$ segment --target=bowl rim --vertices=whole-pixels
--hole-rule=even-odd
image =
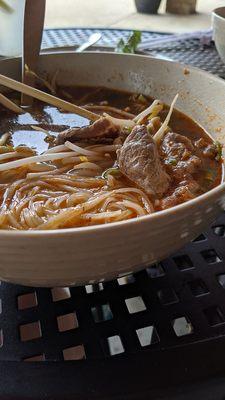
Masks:
[[[222,7],[215,8],[212,12],[213,16],[222,20],[225,20],[225,6],[220,6]],[[224,11],[224,16],[220,15],[221,10],[222,11]]]
[[[47,236],[52,237],[65,235],[74,236],[91,233],[97,231],[102,231],[118,229],[119,227],[126,226],[128,228],[134,225],[153,221],[158,218],[159,220],[165,216],[170,216],[174,214],[179,214],[195,205],[202,203],[209,198],[216,196],[223,192],[225,193],[225,181],[214,188],[207,192],[193,199],[165,210],[159,211],[155,213],[129,219],[123,221],[113,222],[106,224],[81,227],[68,228],[44,230],[39,229],[35,230],[0,230],[0,237],[36,237]],[[225,80],[202,69],[175,61],[162,59],[152,56],[141,54],[131,54],[117,53],[109,51],[85,51],[81,53],[75,53],[71,50],[67,51],[57,52],[49,52],[41,53],[41,57],[70,54],[77,54],[80,56],[89,54],[90,55],[111,55],[117,57],[133,57],[156,60],[162,63],[171,64],[175,65],[184,69],[186,67],[191,71],[195,71],[225,86]],[[1,62],[21,59],[21,57],[12,58],[4,58]],[[219,7],[213,11],[213,14],[216,10],[225,9],[225,7]]]

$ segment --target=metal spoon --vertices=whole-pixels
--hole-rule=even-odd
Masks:
[[[43,54],[48,53],[58,53],[63,51],[67,51],[71,52],[72,51],[77,52],[81,52],[92,46],[94,44],[101,39],[102,35],[101,33],[95,33],[91,35],[90,36],[86,42],[79,46],[78,47],[74,46],[65,46],[57,47],[45,48],[41,50],[42,55]]]
[[[80,46],[76,49],[76,52],[81,52],[85,50],[91,46],[95,44],[101,39],[102,35],[101,33],[94,33],[90,35],[87,41]]]

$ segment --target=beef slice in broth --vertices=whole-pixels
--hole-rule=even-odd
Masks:
[[[64,131],[59,133],[56,140],[56,144],[61,144],[68,140],[71,142],[75,142],[78,140],[89,139],[100,138],[111,137],[115,137],[118,132],[118,128],[106,117],[101,117],[100,119],[89,125],[82,127],[78,127],[70,128]]]
[[[121,172],[149,195],[159,197],[166,193],[169,187],[170,179],[161,162],[157,147],[150,133],[145,125],[137,125],[132,131],[126,139],[122,147],[118,152],[118,162]]]

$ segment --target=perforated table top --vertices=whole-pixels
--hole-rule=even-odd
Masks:
[[[145,51],[146,54],[158,55],[170,58],[170,59],[201,68],[225,78],[225,65],[221,60],[215,48],[213,41],[208,40],[204,41],[204,35],[202,40],[194,39],[180,40],[162,45],[153,50]],[[120,38],[127,38],[131,32],[130,30],[114,29],[81,29],[72,28],[70,29],[53,29],[44,31],[42,49],[47,48],[69,46],[80,45],[94,32],[101,32],[102,36],[101,40],[98,43],[99,46],[105,46],[114,47]],[[142,44],[143,44],[153,38],[158,38],[162,36],[162,34],[145,31],[142,34]]]
[[[141,272],[111,282],[75,288],[55,288],[49,289],[23,287],[1,282],[0,289],[0,399],[84,399],[183,399],[224,400],[225,389],[225,215],[224,213],[209,230],[170,258]],[[163,50],[167,56],[197,65],[199,55],[199,64],[225,77],[225,68],[217,57],[212,42],[203,50],[198,42],[182,44],[182,50],[180,44]],[[44,35],[43,46],[47,47],[80,44],[93,30],[70,29],[57,31],[46,31]],[[128,31],[104,31],[102,39],[112,45],[120,36],[127,35]],[[152,33],[145,32],[144,37],[148,38]]]

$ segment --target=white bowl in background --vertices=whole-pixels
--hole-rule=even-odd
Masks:
[[[217,50],[223,62],[224,61],[225,63],[225,7],[220,7],[216,9],[215,9],[212,14],[213,35],[213,37]]]

